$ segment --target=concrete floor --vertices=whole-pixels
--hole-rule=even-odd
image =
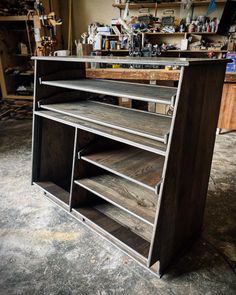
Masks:
[[[159,279],[133,261],[113,246],[75,220],[60,208],[48,201],[40,190],[30,185],[31,161],[31,121],[9,121],[0,123],[0,295],[13,294],[91,294],[95,295],[118,294],[138,295],[155,294],[236,294],[236,231],[235,227],[236,203],[236,133],[232,133],[218,136],[215,151],[206,207],[204,229],[202,236],[185,255],[173,264],[166,275]]]

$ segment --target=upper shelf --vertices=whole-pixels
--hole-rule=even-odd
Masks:
[[[155,140],[146,138],[133,134],[123,131],[103,126],[77,118],[55,112],[47,111],[35,111],[34,114],[39,116],[65,124],[96,134],[102,136],[106,138],[112,139],[117,141],[123,143],[157,154],[165,156],[166,154],[166,145]]]
[[[165,143],[167,143],[168,136],[170,128],[171,121],[170,117],[153,114],[147,112],[130,109],[98,102],[88,101],[80,101],[78,102],[73,102],[54,104],[40,105],[41,108],[57,112],[87,121],[95,123],[104,126],[127,132],[128,133],[138,135],[147,138],[156,140]]]
[[[58,56],[35,56],[31,58],[36,60],[51,61],[82,62],[84,63],[88,62],[116,64],[128,64],[151,65],[155,65],[166,66],[170,65],[174,66],[188,66],[192,64],[218,63],[226,63],[230,60],[225,59],[221,59],[199,58],[187,58],[153,57],[133,57],[127,56],[129,57],[123,56],[85,56],[81,57],[75,56],[64,56],[66,57]]]
[[[98,79],[82,79],[79,80],[42,81],[42,84],[53,86],[85,91],[93,93],[103,94],[108,95],[119,97],[123,97],[132,99],[165,104],[169,104],[173,105],[176,96],[177,88],[173,87],[158,86],[124,82],[104,80]]]
[[[129,9],[133,9],[148,8],[155,8],[156,6],[159,8],[163,8],[180,7],[181,5],[181,1],[177,2],[172,2],[154,3],[130,3],[129,5]],[[209,5],[210,1],[192,1],[193,6],[205,6]],[[113,4],[113,7],[116,7],[120,9],[124,9],[126,5],[124,4]],[[226,0],[216,0],[216,3],[221,5],[226,3]]]

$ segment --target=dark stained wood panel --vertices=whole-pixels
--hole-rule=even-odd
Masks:
[[[164,157],[162,156],[156,155],[146,151],[125,145],[120,146],[122,147],[107,149],[109,150],[104,149],[100,151],[87,154],[81,156],[81,160],[82,159],[96,165],[120,176],[126,177],[130,180],[138,183],[154,190],[155,190],[156,185],[160,183],[161,179],[164,162]]]
[[[166,146],[165,144],[155,140],[146,138],[119,130],[103,126],[90,122],[85,121],[81,119],[58,113],[50,111],[45,111],[41,110],[43,111],[38,111],[34,112],[35,115],[46,118],[68,125],[90,132],[96,134],[122,142],[151,152],[165,156],[166,152]]]
[[[41,105],[41,108],[57,112],[87,121],[95,123],[104,126],[113,128],[119,130],[138,135],[163,142],[167,142],[167,137],[170,129],[171,119],[170,117],[153,114],[147,112],[124,108],[106,104],[96,102],[88,101],[80,101],[82,102],[65,103],[57,104]]]
[[[171,104],[173,101],[177,91],[177,88],[174,87],[156,86],[134,83],[104,80],[94,79],[81,79],[79,80],[66,80],[46,81],[42,81],[43,85],[53,86],[71,89],[85,91],[93,93],[103,94],[108,95],[119,97],[123,97],[138,100],[152,102],[154,103]]]
[[[107,201],[132,214],[141,220],[150,224],[153,224],[155,219],[157,199],[157,195],[149,190],[133,183],[127,180],[115,175],[109,174],[103,174],[97,176],[76,180],[75,179],[75,183]]]
[[[131,231],[128,227],[123,226],[116,221],[111,218],[100,212],[100,207],[98,211],[95,207],[83,207],[79,208],[75,208],[72,210],[77,212],[84,217],[83,222],[87,223],[91,226],[90,222],[95,225],[95,229],[99,228],[106,232],[112,241],[116,244],[116,240],[121,242],[123,245],[123,250],[129,252],[129,248],[133,250],[131,255],[136,257],[135,251],[137,255],[137,259],[141,259],[144,264],[147,258],[149,249],[150,243],[145,240]]]
[[[154,239],[151,244],[151,248],[148,265],[150,266],[158,260],[160,264],[159,272],[162,273],[169,264],[172,259],[177,255],[195,239],[201,232],[212,158],[221,98],[223,84],[225,72],[225,64],[206,65],[204,67],[197,65],[184,68],[179,97],[177,97],[176,113],[174,115],[175,122],[170,134],[170,142],[171,142],[163,184],[160,191],[158,218],[156,219]]]

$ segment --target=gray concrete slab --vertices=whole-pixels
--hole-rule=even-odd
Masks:
[[[30,185],[31,162],[31,121],[9,121],[0,123],[0,295],[13,294],[95,294],[99,295],[114,294],[142,295],[151,294],[194,294],[236,294],[236,226],[236,132],[217,136],[216,144],[206,207],[204,229],[202,236],[183,256],[173,263],[166,275],[159,279],[133,261],[108,242],[79,223],[64,211],[47,200],[39,189]]]

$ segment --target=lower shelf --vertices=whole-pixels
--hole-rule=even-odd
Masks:
[[[103,174],[78,180],[74,180],[76,184],[85,189],[120,208],[139,219],[153,226],[155,218],[157,199],[157,195],[153,192],[141,186],[131,182],[119,176],[106,173]]]
[[[65,190],[52,182],[48,181],[49,182],[43,181],[45,182],[35,182],[33,183],[43,189],[44,191],[51,200],[58,205],[59,205],[66,209],[69,209],[69,199],[70,193]]]
[[[123,223],[120,219],[119,213],[116,212],[117,208],[110,204],[106,203],[102,204],[92,206],[76,208],[72,209],[72,215],[92,228],[97,232],[117,246],[127,254],[143,264],[147,266],[147,260],[150,246],[150,242],[146,240],[142,237],[132,231],[128,226],[124,224],[127,220],[123,217]],[[114,213],[116,213],[115,218],[113,216]]]

